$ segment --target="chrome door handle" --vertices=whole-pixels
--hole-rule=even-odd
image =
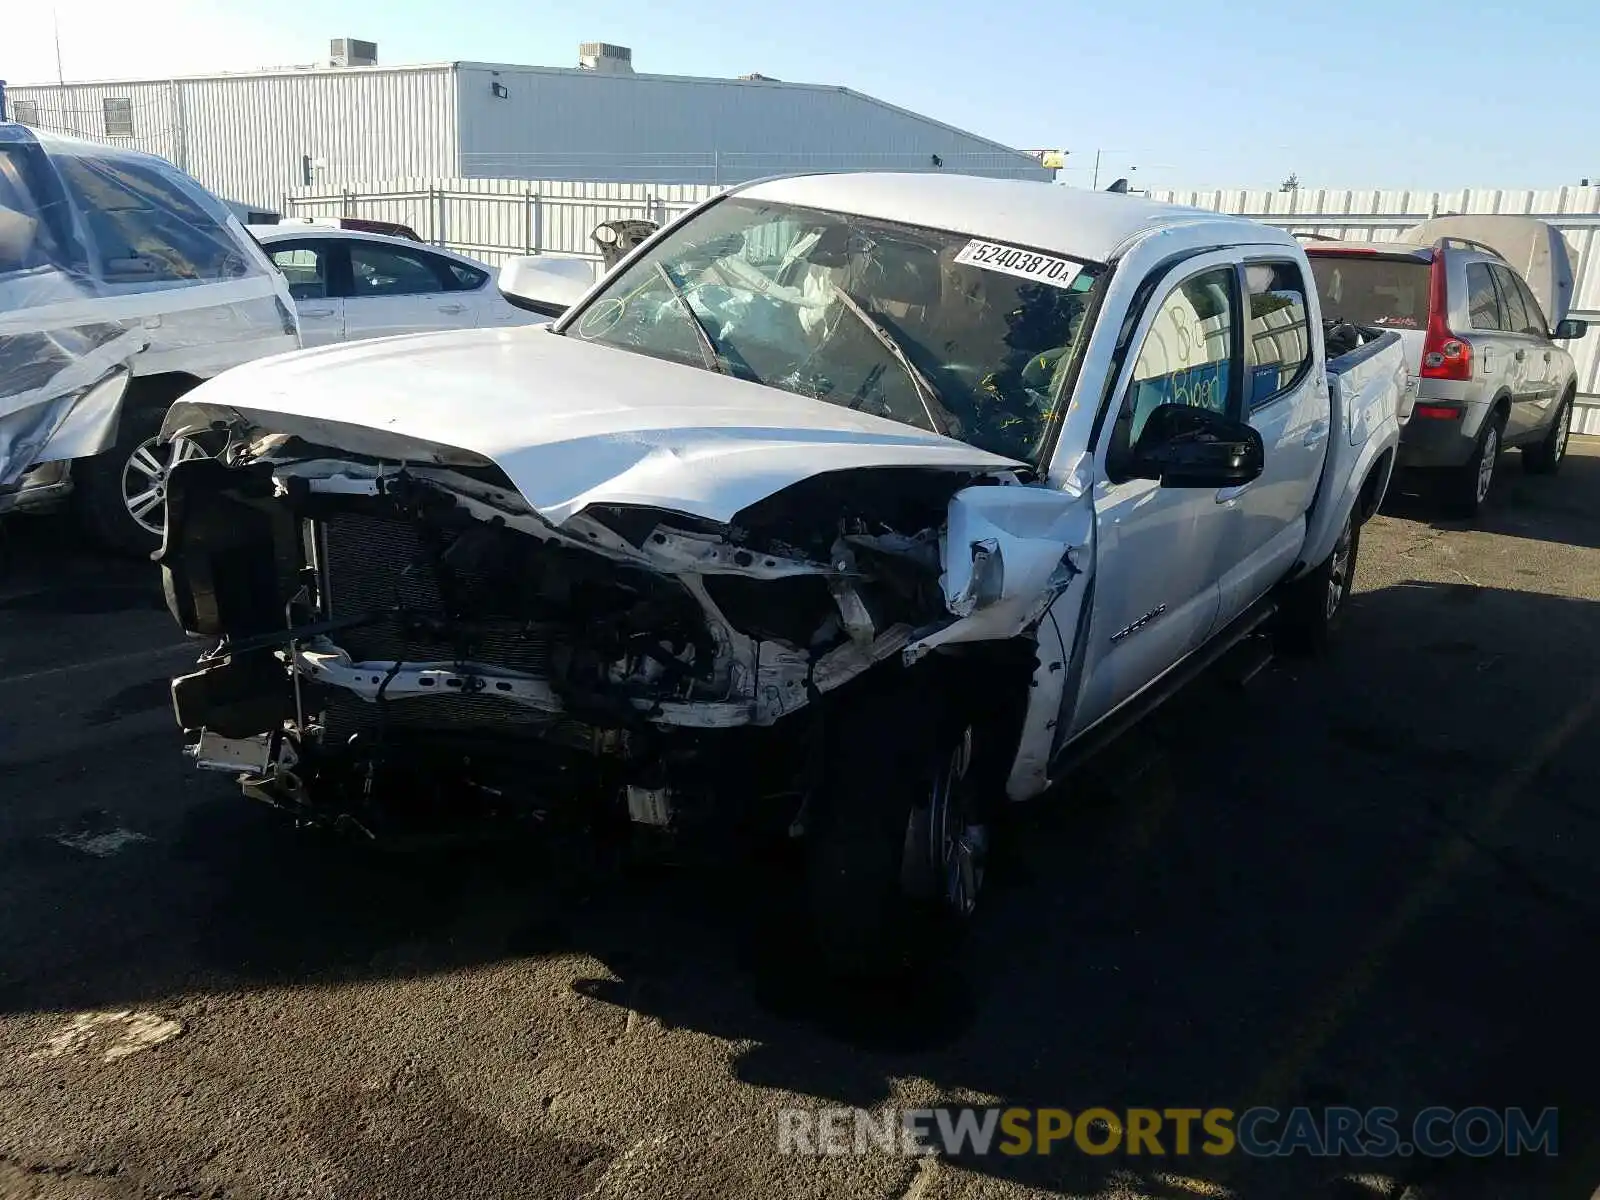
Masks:
[[[332,316],[334,311],[333,309],[300,309],[300,315],[304,317],[325,317]]]
[[[1517,361],[1523,361],[1526,355],[1526,351],[1522,349],[1518,349],[1514,356]]]
[[[1248,489],[1251,484],[1243,484],[1235,486],[1222,488],[1215,493],[1215,501],[1219,504],[1225,504],[1231,502]]]
[[[465,306],[460,304],[439,305],[438,311],[442,313],[451,314],[457,314],[465,310]]]

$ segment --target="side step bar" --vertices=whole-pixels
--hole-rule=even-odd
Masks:
[[[1276,599],[1269,597],[1247,610],[1223,631],[1160,675],[1134,697],[1087,729],[1062,748],[1050,770],[1050,780],[1054,783],[1139,722],[1168,698],[1189,684],[1269,622],[1277,613]],[[1263,650],[1258,659],[1253,659],[1238,681],[1242,686],[1273,660],[1270,650]]]

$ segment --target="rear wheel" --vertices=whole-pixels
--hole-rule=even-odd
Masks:
[[[1465,518],[1475,517],[1483,507],[1491,489],[1503,443],[1503,436],[1506,419],[1505,414],[1497,412],[1488,417],[1473,454],[1466,464],[1451,471],[1445,482],[1448,507],[1455,515]]]
[[[1286,653],[1305,655],[1319,653],[1326,648],[1343,614],[1352,591],[1361,531],[1357,510],[1353,507],[1328,557],[1310,571],[1288,585],[1280,606],[1276,641]]]
[[[1574,395],[1570,392],[1563,397],[1550,429],[1541,441],[1523,448],[1522,457],[1524,469],[1530,473],[1548,475],[1556,473],[1565,457],[1569,442],[1574,400]]]
[[[919,670],[901,678],[896,687],[859,694],[829,715],[831,733],[813,829],[809,830],[808,895],[818,945],[825,964],[838,976],[883,979],[925,967],[956,950],[982,887],[988,836],[969,782],[973,735],[971,724],[959,716],[928,672]]]

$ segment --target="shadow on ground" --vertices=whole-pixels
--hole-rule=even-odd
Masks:
[[[575,985],[587,998],[753,1047],[734,1066],[741,1081],[797,1091],[827,1104],[874,1105],[907,1075],[1016,1106],[1245,1108],[1257,1104],[1560,1106],[1565,1146],[1600,1144],[1589,965],[1600,926],[1593,746],[1600,731],[1600,605],[1501,589],[1406,583],[1357,596],[1336,653],[1320,664],[1280,663],[1242,686],[1221,673],[1203,681],[1099,759],[1052,803],[1020,810],[1000,841],[984,912],[959,967],[876,991],[830,986],[816,969],[793,905],[794,866],[785,854],[619,875],[567,848],[505,843],[490,851],[389,860],[295,831],[133,734],[102,747],[109,770],[124,762],[150,811],[168,813],[170,836],[80,870],[83,856],[56,840],[68,764],[34,759],[12,774],[10,813],[0,824],[0,899],[15,917],[0,927],[0,1010],[19,1012],[128,1006],[185,991],[415,975],[519,957],[581,951],[605,967]],[[973,1170],[1046,1187],[1085,1191],[1127,1171],[1148,1195],[1190,1195],[1137,1160],[973,1158]],[[1174,1175],[1227,1180],[1246,1197],[1280,1195],[1292,1169],[1322,1181],[1363,1164],[1258,1164],[1188,1159],[1162,1165]],[[1539,1175],[1546,1161],[1383,1164],[1407,1179]],[[73,816],[88,832],[111,819],[91,806]]]
[[[1437,480],[1424,472],[1401,472],[1394,477],[1383,507],[1385,513],[1448,531],[1470,530],[1591,549],[1600,548],[1600,439],[1575,439],[1556,477],[1531,475],[1522,468],[1520,451],[1512,451],[1501,456],[1489,499],[1479,516],[1469,521],[1452,518],[1439,502]]]

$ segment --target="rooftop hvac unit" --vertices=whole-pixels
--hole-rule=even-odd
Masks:
[[[330,61],[334,67],[374,66],[377,62],[377,47],[375,42],[346,38],[335,38],[330,41]]]
[[[579,52],[579,69],[612,74],[632,74],[631,48],[600,42],[580,43]]]

